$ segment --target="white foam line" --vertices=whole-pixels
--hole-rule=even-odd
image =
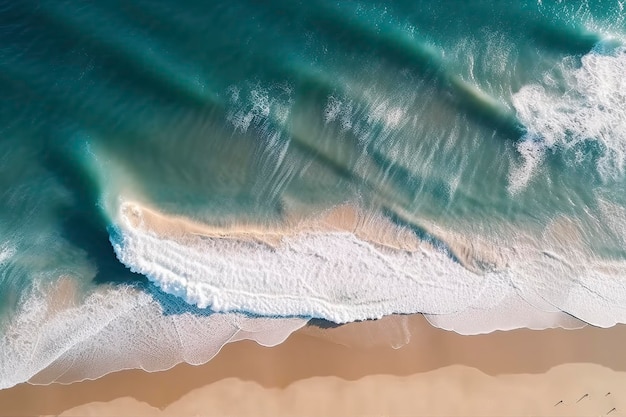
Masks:
[[[423,246],[414,251],[383,250],[347,232],[305,232],[284,236],[277,247],[272,248],[257,242],[215,237],[174,239],[133,225],[122,211],[120,215],[121,238],[112,242],[118,258],[132,270],[143,274],[165,291],[180,297],[189,303],[219,311],[244,311],[263,316],[298,316],[322,318],[338,323],[377,318],[394,313],[423,313],[437,315],[453,314],[467,318],[479,310],[489,310],[479,321],[490,315],[494,317],[493,321],[474,325],[486,331],[502,328],[519,327],[525,320],[524,315],[511,321],[500,308],[511,310],[511,301],[500,307],[499,299],[517,300],[516,305],[530,305],[546,320],[527,317],[536,326],[543,322],[549,328],[555,319],[554,313],[562,310],[587,322],[600,326],[609,326],[626,320],[626,282],[620,278],[620,271],[626,270],[623,262],[601,263],[573,253],[571,267],[565,268],[561,261],[544,255],[544,249],[518,247],[502,264],[506,267],[479,275],[466,269],[442,252]],[[529,308],[514,307],[514,311],[525,311]],[[134,215],[142,212],[136,205]]]

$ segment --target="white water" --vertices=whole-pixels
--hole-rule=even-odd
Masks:
[[[0,341],[0,390],[27,381],[35,384],[66,383],[97,378],[114,371],[139,368],[149,371],[166,370],[179,363],[202,364],[210,360],[227,343],[248,338],[268,347],[282,343],[292,332],[305,325],[306,319],[290,319],[249,318],[238,314],[215,314],[204,316],[188,312],[168,315],[161,304],[149,294],[122,286],[100,289],[74,305],[57,309],[49,292],[39,286],[23,300]]]
[[[444,316],[441,326],[464,333],[480,333],[520,327],[542,328],[573,325],[568,314],[592,324],[605,327],[626,322],[626,283],[621,273],[626,267],[622,261],[601,261],[585,254],[573,244],[563,247],[540,240],[517,244],[511,240],[512,249],[504,254],[503,268],[480,275],[466,269],[443,252],[425,245],[413,252],[381,249],[347,232],[305,232],[284,237],[276,249],[257,242],[189,235],[182,239],[159,235],[140,226],[134,227],[124,213],[130,211],[141,218],[141,206],[123,204],[119,215],[120,239],[112,241],[118,259],[134,271],[145,275],[164,291],[182,298],[188,303],[221,311],[243,311],[264,316],[297,316],[322,318],[338,323],[377,318],[394,313],[421,313]]]
[[[606,53],[600,44],[595,50],[583,56],[579,61],[573,58],[566,58],[556,70],[546,75],[540,84],[527,85],[511,97],[518,116],[528,130],[527,141],[519,143],[518,148],[524,162],[509,176],[510,191],[517,192],[526,185],[541,162],[541,153],[549,150],[572,153],[571,163],[577,164],[585,160],[588,149],[585,145],[593,141],[600,147],[600,154],[596,163],[597,172],[605,182],[616,181],[624,178],[626,167],[626,76],[626,47],[618,47]]]

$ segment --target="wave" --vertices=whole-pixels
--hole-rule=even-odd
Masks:
[[[378,245],[351,232],[339,230],[313,230],[278,233],[279,239],[270,244],[263,230],[235,232],[211,228],[176,217],[169,217],[135,203],[123,202],[117,217],[118,232],[110,237],[118,259],[133,271],[143,274],[164,291],[177,296],[191,304],[224,312],[235,311],[264,316],[320,318],[337,323],[379,318],[385,315],[419,313],[443,316],[447,328],[474,333],[528,326],[543,328],[570,322],[569,315],[598,326],[610,326],[626,320],[626,298],[625,283],[619,274],[626,266],[621,262],[600,261],[572,249],[552,246],[542,241],[520,244],[500,254],[502,268],[477,274],[454,261],[447,252],[420,241],[409,233],[414,242],[411,250],[400,250]],[[485,242],[482,252],[498,246]],[[379,219],[381,228],[394,226]],[[450,232],[448,239],[454,247],[455,236]]]
[[[10,258],[14,255],[16,251],[15,248],[14,248],[7,244],[2,244],[4,245],[0,245],[0,266],[2,265]]]
[[[281,193],[303,195],[293,184],[307,181],[305,188],[319,187],[319,179],[334,175],[335,182],[328,181],[327,190],[337,189],[337,184],[349,184],[339,193],[326,192],[320,200],[324,199],[341,203],[353,197],[355,193],[393,213],[403,210],[412,210],[419,205],[449,204],[467,165],[475,163],[461,150],[471,146],[485,135],[492,136],[493,131],[480,129],[438,96],[436,89],[426,83],[420,83],[413,89],[401,88],[412,85],[410,80],[397,76],[397,85],[376,79],[377,72],[358,79],[331,80],[318,72],[297,69],[298,82],[266,86],[251,83],[229,87],[230,107],[227,118],[235,132],[253,135],[260,149],[257,163],[262,173],[257,180],[258,186],[274,199],[280,198]],[[311,166],[320,167],[321,175],[313,177],[306,171],[312,171]],[[476,100],[492,101],[491,97],[481,98],[478,91]],[[484,140],[479,146],[487,147],[491,143]]]

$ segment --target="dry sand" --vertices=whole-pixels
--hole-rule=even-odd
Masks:
[[[333,329],[305,328],[275,348],[264,348],[250,341],[227,345],[213,361],[201,366],[180,365],[169,371],[151,374],[136,370],[113,373],[98,380],[67,385],[35,386],[24,384],[0,392],[0,415],[24,415],[59,414],[68,416],[185,415],[275,416],[350,415],[489,415],[497,416],[542,415],[626,415],[626,355],[622,352],[626,338],[626,325],[603,329],[589,327],[579,330],[512,331],[473,336],[463,336],[430,327],[422,316],[388,317],[378,322],[353,323]],[[400,334],[395,329],[409,330],[413,336],[408,344],[399,349],[392,349],[381,334]],[[349,347],[342,344],[367,346]]]

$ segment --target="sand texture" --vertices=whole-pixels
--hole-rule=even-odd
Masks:
[[[124,416],[129,415],[187,416],[196,415],[278,416],[383,415],[483,415],[496,416],[543,415],[626,415],[626,359],[622,347],[626,339],[626,325],[603,329],[588,327],[578,330],[519,330],[474,336],[463,336],[431,327],[420,315],[388,317],[380,321],[355,323],[329,329],[309,326],[293,335],[283,344],[273,348],[265,348],[248,341],[229,344],[210,362],[201,366],[180,365],[169,371],[151,374],[136,370],[114,373],[97,380],[67,385],[34,386],[25,384],[0,392],[0,415]],[[408,344],[394,350],[390,344],[403,345],[402,337]]]

